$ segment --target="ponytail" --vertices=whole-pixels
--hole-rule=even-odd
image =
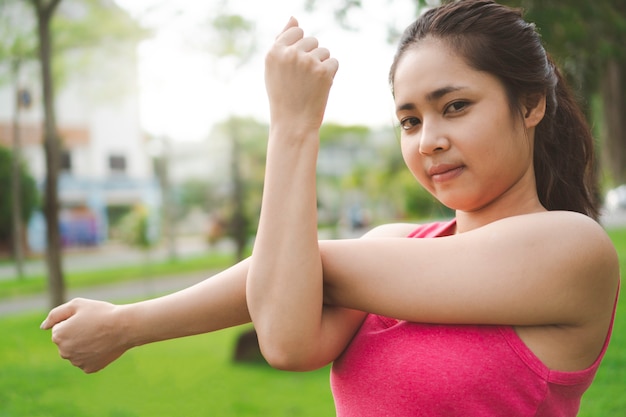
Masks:
[[[538,195],[542,204],[549,210],[568,210],[583,213],[597,220],[598,216],[597,188],[596,173],[594,167],[594,141],[585,117],[572,92],[557,67],[551,62],[556,83],[555,87],[547,92],[547,105],[545,117],[536,128],[534,146],[534,165]]]

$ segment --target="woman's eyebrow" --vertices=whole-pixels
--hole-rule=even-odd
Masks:
[[[431,92],[426,95],[426,100],[429,102],[433,102],[438,100],[450,93],[466,89],[469,87],[461,86],[446,86],[437,89]],[[396,106],[396,112],[408,110],[415,110],[416,108],[415,103],[409,102]]]
[[[460,86],[446,86],[435,90],[428,94],[426,96],[427,101],[432,102],[442,98],[443,97],[448,94],[454,92],[465,89],[469,88],[468,87]]]

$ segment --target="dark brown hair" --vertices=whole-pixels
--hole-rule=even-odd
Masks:
[[[546,94],[546,114],[536,128],[533,160],[538,194],[541,203],[549,210],[566,210],[580,212],[597,220],[596,181],[594,166],[594,141],[584,115],[559,70],[545,50],[534,24],[524,21],[521,10],[507,7],[488,0],[459,0],[428,10],[404,31],[390,71],[390,83],[393,91],[394,76],[399,60],[407,50],[428,37],[444,41],[454,51],[460,54],[473,69],[486,72],[496,77],[503,83],[512,110],[523,118],[522,105],[541,95]]]

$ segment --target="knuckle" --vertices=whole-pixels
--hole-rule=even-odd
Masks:
[[[59,347],[58,353],[59,351],[59,356],[63,359],[69,360],[73,363],[71,359],[71,354],[65,350],[60,348]]]
[[[82,304],[85,300],[85,299],[80,297],[76,297],[76,298],[71,299],[68,304],[73,307],[76,307]]]
[[[51,340],[54,344],[58,345],[61,343],[62,339],[61,335],[59,333],[58,329],[54,328],[51,335]]]

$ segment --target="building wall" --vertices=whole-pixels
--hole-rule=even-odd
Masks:
[[[59,180],[59,195],[61,207],[60,220],[64,243],[69,246],[88,244],[99,244],[107,240],[110,230],[110,207],[132,207],[138,205],[149,207],[151,212],[158,213],[160,206],[160,191],[153,172],[151,159],[140,124],[136,54],[136,44],[116,45],[117,54],[90,48],[91,64],[69,73],[63,85],[56,89],[55,107],[59,133],[63,141],[64,151],[69,154],[70,166],[61,173]],[[42,137],[43,113],[37,62],[23,68],[20,86],[29,90],[32,96],[32,107],[21,110],[21,129],[22,157],[42,190],[46,179],[46,168]],[[0,145],[12,147],[12,125],[15,112],[14,85],[3,83],[0,87]],[[28,233],[32,250],[43,250],[45,228],[41,224],[43,216],[39,213],[31,220]],[[71,63],[81,52],[73,51],[71,56],[66,57]]]

